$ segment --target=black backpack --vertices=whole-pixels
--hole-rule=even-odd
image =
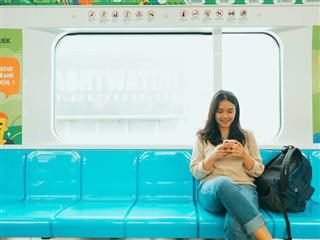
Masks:
[[[259,206],[263,209],[278,212],[283,212],[287,227],[288,239],[292,240],[290,224],[287,212],[303,212],[305,209],[307,201],[310,199],[315,189],[311,186],[312,172],[311,165],[307,158],[303,155],[299,149],[292,146],[285,146],[278,155],[273,158],[265,167],[263,174],[258,177],[255,181],[259,198]]]

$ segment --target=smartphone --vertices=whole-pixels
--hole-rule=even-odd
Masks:
[[[236,140],[228,139],[230,140],[225,140],[223,141],[223,145],[225,149],[230,150],[234,147],[232,146],[238,142]]]

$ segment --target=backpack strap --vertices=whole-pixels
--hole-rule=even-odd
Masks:
[[[286,207],[285,200],[285,196],[281,196],[283,195],[281,193],[280,199],[282,206],[282,212],[284,216],[286,224],[286,228],[288,237],[286,240],[292,240],[291,229],[290,223]]]
[[[287,191],[288,185],[288,176],[289,172],[290,158],[291,152],[290,150],[294,147],[292,146],[286,146],[280,151],[285,155],[282,164],[280,175],[280,189],[281,195],[284,194],[284,198]]]
[[[280,176],[280,199],[282,207],[282,212],[284,216],[286,224],[286,228],[288,236],[287,240],[292,240],[290,223],[287,211],[286,203],[285,202],[288,185],[288,181],[289,169],[291,155],[292,155],[295,149],[294,147],[290,145],[283,148],[282,151],[285,155],[282,165]]]

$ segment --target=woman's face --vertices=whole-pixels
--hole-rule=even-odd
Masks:
[[[236,113],[236,109],[234,104],[227,100],[222,100],[219,104],[218,108],[215,114],[215,118],[217,123],[218,123],[220,129],[222,128],[226,128],[229,129],[231,125],[234,120]]]

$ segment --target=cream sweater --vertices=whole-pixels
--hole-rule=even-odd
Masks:
[[[190,171],[194,177],[202,182],[215,178],[219,176],[226,176],[230,177],[233,181],[239,184],[249,184],[254,185],[253,181],[255,176],[256,177],[263,173],[264,168],[254,135],[251,132],[245,131],[246,143],[244,147],[247,152],[254,160],[254,165],[252,169],[248,170],[244,167],[243,161],[240,157],[232,156],[227,156],[215,162],[211,170],[207,171],[203,169],[203,163],[206,158],[209,158],[215,148],[209,141],[206,143],[198,137],[195,144],[193,149],[192,156],[190,164]]]

